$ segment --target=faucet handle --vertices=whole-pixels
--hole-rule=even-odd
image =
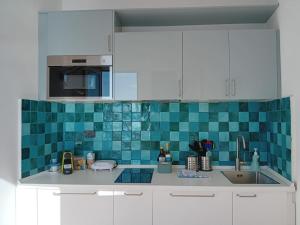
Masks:
[[[236,171],[240,171],[242,166],[246,166],[247,164],[248,163],[244,161],[240,161],[239,159],[236,159],[235,168]]]
[[[240,165],[243,166],[247,165],[247,162],[245,161],[240,161]]]

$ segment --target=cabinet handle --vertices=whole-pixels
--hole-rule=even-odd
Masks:
[[[258,196],[256,194],[248,195],[244,195],[238,194],[235,196],[242,198],[254,198]]]
[[[143,192],[137,193],[128,193],[124,192],[124,195],[127,196],[142,196],[143,194]]]
[[[236,96],[236,79],[232,79],[231,84],[232,82],[231,93],[232,96]]]
[[[226,79],[225,83],[226,87],[226,96],[229,96],[230,94],[230,90],[229,92],[230,88],[230,84],[229,79]]]
[[[108,52],[111,52],[112,49],[111,44],[111,36],[109,33],[108,38]]]
[[[53,192],[54,197],[55,196],[70,195],[96,195],[97,193],[98,192],[86,193],[61,193]]]
[[[181,98],[182,94],[182,84],[181,80],[178,80],[179,94],[179,98]]]
[[[176,194],[170,193],[170,196],[173,197],[207,197],[211,198],[215,197],[215,194],[201,195],[186,195]]]

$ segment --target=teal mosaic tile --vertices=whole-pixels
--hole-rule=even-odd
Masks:
[[[199,106],[199,112],[207,112],[205,113],[209,112],[209,104],[207,103],[199,103],[198,108]]]
[[[229,161],[229,152],[227,151],[220,151],[219,154],[219,161],[221,161],[225,162]]]
[[[70,112],[71,113],[75,113],[75,103],[67,103],[65,106],[65,111],[66,113]]]
[[[22,100],[22,147],[21,178],[26,177],[48,169],[48,167],[52,158],[59,158],[63,149],[63,128],[64,126],[62,121],[58,120],[58,114],[64,112],[65,108],[64,104],[53,102],[51,103],[42,101]]]
[[[209,131],[216,131],[216,133],[219,129],[219,123],[217,122],[209,122]]]
[[[236,137],[241,134],[245,136],[249,151],[245,151],[242,155],[247,161],[251,161],[251,156],[254,146],[259,149],[261,165],[268,164],[273,169],[290,179],[291,151],[290,99],[283,99],[268,102],[218,102],[214,103],[196,102],[161,102],[157,101],[145,102],[86,103],[64,103],[24,100],[22,102],[22,176],[24,177],[46,169],[52,157],[58,157],[63,149],[71,150],[78,154],[84,154],[88,151],[95,151],[97,158],[106,159],[116,159],[118,163],[155,164],[159,151],[159,147],[169,143],[175,164],[184,164],[185,157],[191,154],[188,144],[194,140],[211,139],[215,142],[216,148],[213,152],[213,165],[234,165],[236,143]],[[95,131],[95,137],[85,137],[85,131]],[[82,141],[81,145],[75,144]]]
[[[178,103],[170,103],[169,106],[169,111],[172,112],[179,112],[180,110],[180,104]]]
[[[123,131],[122,134],[122,141],[131,141],[131,132],[129,131]]]
[[[284,98],[282,99],[274,100],[266,103],[267,112],[261,116],[262,120],[266,121],[267,131],[267,148],[269,149],[268,154],[268,165],[274,170],[287,178],[291,180],[292,176],[291,171],[291,133],[290,131],[291,123],[290,102],[290,98]]]

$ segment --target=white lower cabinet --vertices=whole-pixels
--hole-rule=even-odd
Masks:
[[[152,225],[152,190],[122,190],[120,191],[114,191],[114,225]]]
[[[38,225],[61,225],[61,209],[60,198],[54,194],[60,192],[59,189],[39,189],[38,191],[37,212],[37,217]]]
[[[288,206],[287,197],[287,193],[281,192],[238,192],[233,194],[233,225],[286,225],[288,220],[287,216]]]
[[[40,189],[38,192],[38,225],[109,225],[113,225],[113,191],[86,189],[78,189],[50,190]]]
[[[192,225],[232,225],[232,192],[217,192],[179,191],[155,191],[153,195],[153,225],[181,225],[185,224]]]
[[[67,187],[66,188],[48,189],[47,188],[39,189],[35,192],[22,191],[23,195],[28,193],[29,197],[18,198],[18,214],[20,217],[18,224],[26,224],[19,221],[32,221],[30,224],[44,225],[160,225],[181,225],[185,224],[192,225],[295,225],[295,214],[294,195],[291,193],[276,191],[269,192],[263,191],[246,192],[242,191],[238,192],[214,190],[202,191],[197,191],[179,188],[175,188],[167,190],[153,190],[149,188],[145,188],[131,187],[127,189],[101,190],[90,187],[83,188]],[[30,209],[23,208],[28,205],[25,200],[37,197],[37,208],[33,202]],[[28,220],[22,211],[34,217]],[[37,215],[37,221],[33,218]],[[24,202],[20,204],[22,198]]]
[[[27,187],[18,186],[16,189],[16,225],[37,225],[37,189],[33,188]]]

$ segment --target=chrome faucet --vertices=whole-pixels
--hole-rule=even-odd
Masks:
[[[237,135],[236,144],[236,156],[235,169],[236,171],[240,171],[241,164],[239,156],[240,146],[240,138],[242,141],[242,145],[244,146],[242,146],[244,150],[246,149],[246,145],[244,136],[240,135],[238,137]]]

